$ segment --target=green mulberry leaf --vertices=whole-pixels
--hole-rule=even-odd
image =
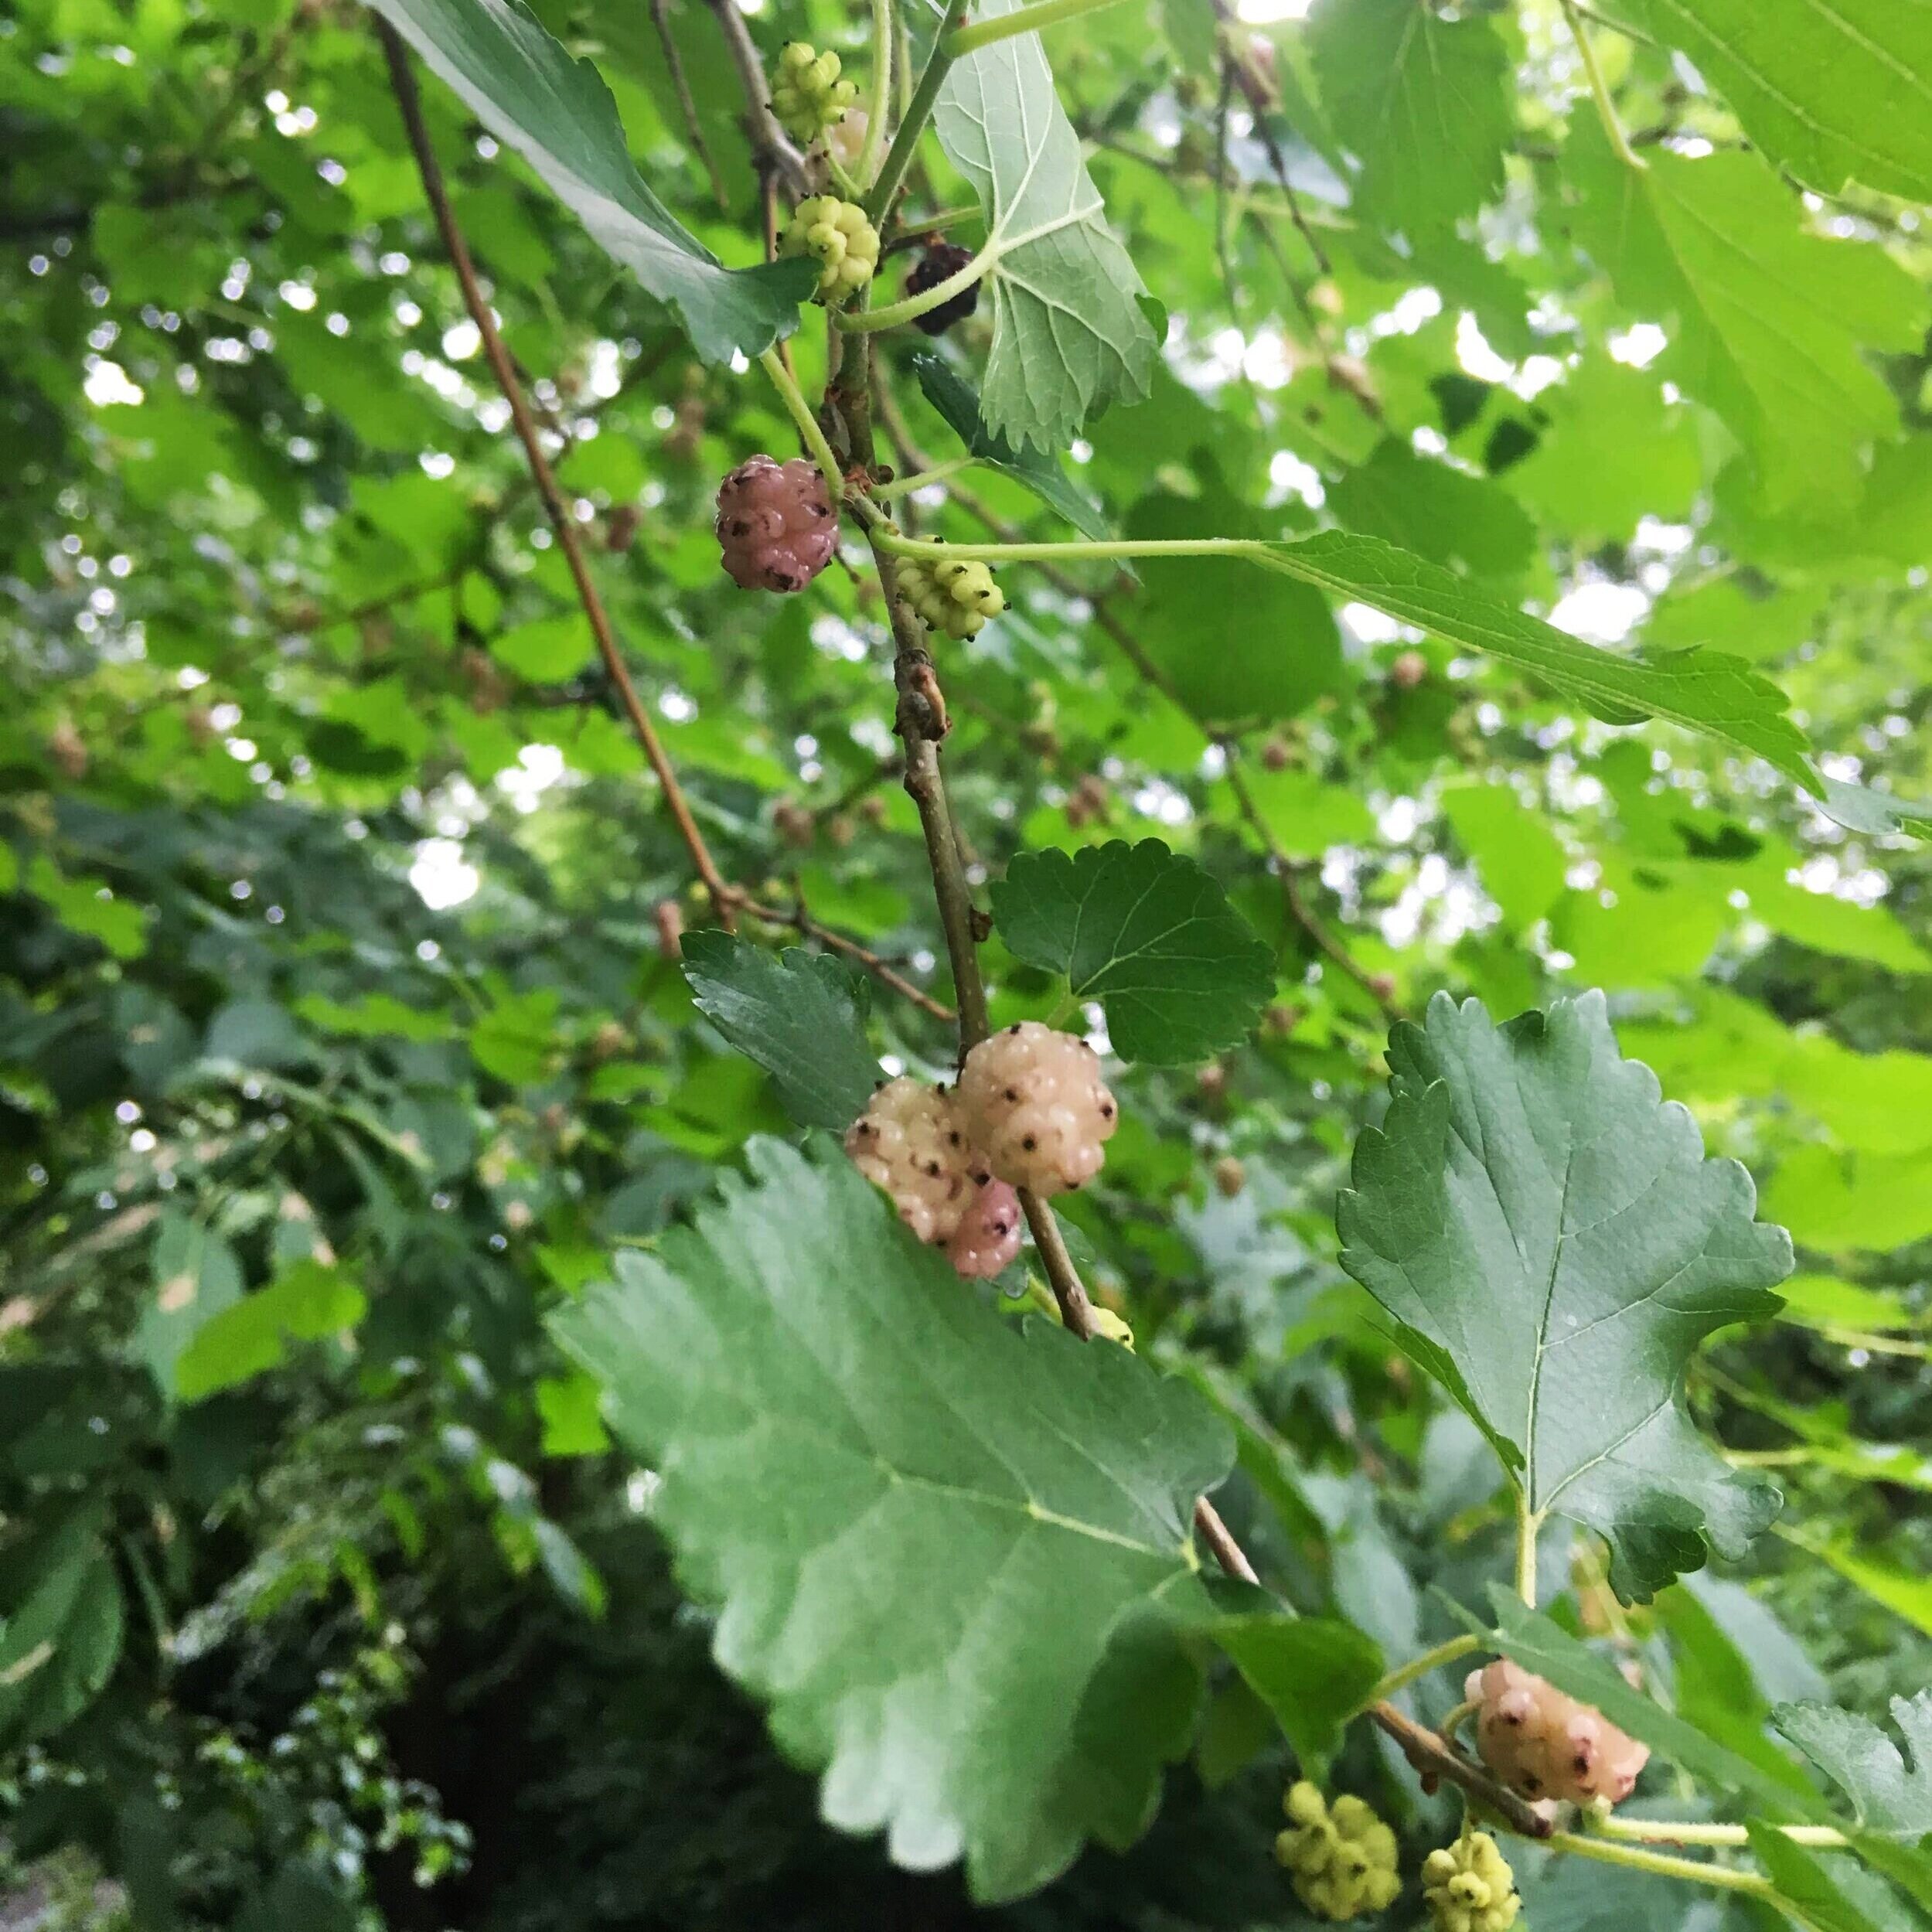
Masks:
[[[1696,1344],[1716,1327],[1770,1316],[1780,1304],[1769,1288],[1791,1270],[1791,1242],[1782,1229],[1756,1222],[1752,1180],[1738,1163],[1705,1158],[1696,1126],[1682,1107],[1663,1103],[1651,1069],[1620,1057],[1601,994],[1592,993],[1497,1027],[1479,1003],[1436,996],[1423,1027],[1399,1024],[1391,1038],[1392,1102],[1382,1128],[1363,1133],[1337,1212],[1344,1266],[1394,1317],[1412,1354],[1443,1382],[1490,1438],[1536,1517],[1560,1511],[1608,1538],[1618,1590],[1640,1599],[1704,1561],[1709,1548],[1737,1555],[1775,1515],[1778,1497],[1762,1480],[1733,1472],[1701,1439],[1681,1400],[1683,1366]]]
[[[1101,196],[1082,160],[1078,138],[1060,104],[1038,35],[1018,35],[976,50],[952,66],[937,101],[932,124],[946,153],[971,184],[985,212],[988,230],[981,254],[993,259],[984,285],[993,330],[981,384],[981,404],[991,431],[1021,453],[1030,447],[1050,453],[1066,445],[1088,419],[1115,400],[1137,402],[1147,397],[1159,345],[1140,305],[1147,292],[1125,248],[1106,223]],[[1022,0],[984,0],[974,11],[976,24],[1014,11]]]
[[[1072,854],[1051,850],[1021,855],[991,894],[997,931],[1014,956],[1065,976],[1075,997],[1103,1003],[1113,1046],[1125,1058],[1162,1065],[1185,1065],[1241,1041],[1274,990],[1275,973],[1271,952],[1228,904],[1220,885],[1195,862],[1152,839],[1130,846],[1120,840]]]
[[[1681,49],[1721,91],[1753,141],[1798,179],[1825,194],[1838,194],[1849,179],[1913,201],[1932,201],[1932,10],[1894,0],[1634,0],[1634,19],[1664,44]]]
[[[750,1169],[649,1252],[620,1252],[615,1279],[555,1319],[562,1344],[604,1387],[613,1433],[663,1476],[656,1518],[674,1548],[683,1586],[720,1612],[714,1650],[723,1668],[768,1704],[773,1733],[788,1756],[823,1771],[823,1814],[847,1831],[886,1830],[896,1862],[929,1869],[963,1857],[975,1896],[998,1902],[1046,1884],[1090,1838],[1124,1848],[1151,1820],[1163,1766],[1186,1748],[1202,1696],[1198,1627],[1215,1616],[1191,1537],[1193,1504],[1231,1466],[1228,1429],[1198,1394],[1125,1351],[1005,1320],[900,1226],[889,1205],[833,1147],[755,1142]]]
[[[710,930],[685,935],[682,944],[684,971],[697,1005],[731,1044],[769,1073],[785,1110],[802,1125],[841,1130],[857,1118],[882,1076],[864,1031],[868,997],[865,983],[831,957],[792,948],[777,956],[732,934]]]
[[[1509,46],[1488,17],[1468,9],[1452,18],[1419,0],[1326,0],[1314,15],[1310,32],[1316,77],[1331,123],[1361,162],[1354,201],[1371,220],[1413,236],[1446,230],[1499,195],[1504,183],[1504,157],[1514,131],[1514,84]]]
[[[1932,1692],[1921,1691],[1914,1699],[1893,1698],[1890,1708],[1893,1719],[1910,1752],[1910,1765],[1884,1731],[1861,1715],[1815,1701],[1780,1705],[1772,1714],[1774,1725],[1847,1793],[1862,1825],[1886,1835],[1916,1841],[1932,1831]]]
[[[1015,448],[987,425],[973,386],[939,355],[923,352],[911,357],[910,364],[925,396],[976,458],[1021,483],[1086,537],[1104,541],[1115,534],[1099,506],[1068,479],[1055,452]]]
[[[610,90],[590,62],[574,60],[519,0],[369,0],[492,131],[522,155],[548,186],[583,222],[590,235],[651,294],[674,308],[700,356],[710,362],[758,355],[796,326],[799,307],[816,286],[816,264],[799,259],[731,271],[678,223],[631,162]]]
[[[1770,508],[1849,506],[1864,477],[1861,446],[1898,432],[1897,402],[1864,351],[1917,347],[1926,318],[1924,291],[1880,247],[1828,239],[1802,228],[1792,199],[1759,157],[1725,152],[1695,160],[1658,150],[1640,172],[1620,162],[1593,122],[1571,135],[1565,173],[1578,193],[1577,238],[1610,278],[1620,302],[1634,312],[1675,319],[1670,344],[1654,367],[1723,418],[1752,455]]]

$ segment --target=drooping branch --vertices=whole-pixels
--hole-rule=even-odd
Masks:
[[[404,43],[387,22],[378,16],[374,22],[387,63],[392,86],[426,196],[470,314],[507,405],[548,519],[564,556],[601,660],[663,794],[664,802],[721,923],[729,930],[733,924],[733,897],[714,860],[656,730],[630,677],[603,602],[589,570],[579,533],[543,448],[539,430],[489,303],[482,292],[467,244],[451,205],[422,113],[420,95]]]

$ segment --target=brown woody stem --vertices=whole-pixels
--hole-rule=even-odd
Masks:
[[[605,608],[589,571],[578,532],[542,448],[538,428],[479,281],[467,244],[455,219],[423,117],[420,96],[404,43],[386,19],[374,22],[388,65],[391,83],[425,193],[471,316],[504,397],[551,526],[564,553],[602,663],[663,794],[665,802],[722,925],[732,929],[733,898],[709,851],[647,710],[642,704],[623,661]]]

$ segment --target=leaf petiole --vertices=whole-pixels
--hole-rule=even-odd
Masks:
[[[1624,1818],[1607,1814],[1590,1821],[1589,1830],[1596,1836],[1627,1843],[1665,1843],[1689,1846],[1741,1847],[1750,1842],[1747,1826],[1700,1821]],[[1843,1833],[1831,1827],[1795,1825],[1774,1828],[1794,1844],[1825,1849],[1842,1848],[1848,1842]]]
[[[955,30],[942,43],[955,60],[984,46],[1049,27],[1114,3],[1113,0],[1034,0],[1034,4],[1024,5],[1007,15],[978,22]]]
[[[892,0],[871,0],[871,71],[867,102],[867,125],[854,174],[861,189],[869,188],[874,180],[881,160],[890,100],[892,49],[896,36]]]
[[[806,448],[825,476],[833,504],[837,506],[844,494],[844,477],[836,455],[799,386],[775,349],[768,349],[759,356],[759,363],[775,386],[799,431]]]
[[[1480,1640],[1474,1635],[1465,1634],[1450,1640],[1423,1653],[1388,1674],[1376,1686],[1370,1699],[1371,1702],[1386,1699],[1416,1680],[1436,1669],[1453,1663],[1479,1647]]]
[[[1529,1509],[1526,1499],[1518,1496],[1515,1587],[1518,1595],[1528,1608],[1536,1608],[1538,1591],[1537,1541],[1542,1519],[1541,1515]]]
[[[1763,1875],[1688,1859],[1574,1833],[1556,1831],[1546,1842],[1550,1849],[1620,1866],[1776,1902],[1779,1896],[1774,1883]]]
[[[1632,148],[1618,116],[1604,76],[1585,26],[1581,9],[1572,0],[1560,0],[1565,18],[1577,47],[1599,116],[1612,147],[1620,161],[1633,169],[1643,171],[1648,163]]]
[[[854,332],[873,332],[909,322],[954,298],[988,274],[1004,250],[999,241],[993,240],[961,269],[917,295],[879,308],[833,312],[833,321],[840,329]]]
[[[877,176],[864,199],[865,211],[876,228],[881,223],[901,188],[919,141],[930,121],[939,92],[955,60],[943,36],[935,42],[911,100],[901,117]]]
[[[979,465],[980,458],[966,455],[935,465],[932,469],[896,478],[888,482],[874,485],[871,493],[874,500],[890,499],[944,481],[946,478]]]

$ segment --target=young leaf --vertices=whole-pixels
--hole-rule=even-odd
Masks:
[[[1932,1831],[1932,1692],[1922,1691],[1913,1699],[1894,1697],[1890,1712],[1911,1754],[1910,1767],[1890,1737],[1864,1716],[1825,1703],[1808,1702],[1780,1705],[1773,1712],[1773,1722],[1849,1795],[1861,1824],[1883,1835],[1916,1841]]]
[[[1158,345],[1139,302],[1145,290],[1126,250],[1105,222],[1101,197],[1082,161],[1078,138],[1059,104],[1039,36],[1018,35],[976,50],[952,67],[935,107],[934,129],[949,156],[970,182],[986,214],[987,233],[982,254],[994,259],[984,284],[993,331],[981,387],[981,404],[991,430],[1016,450],[1063,448],[1089,417],[1116,399],[1135,403],[1147,397]],[[1014,10],[1022,0],[982,0],[975,21],[992,20]]]
[[[1347,1721],[1367,1704],[1382,1671],[1382,1651],[1373,1641],[1351,1625],[1336,1620],[1254,1613],[1221,1618],[1208,1626],[1208,1633],[1233,1662],[1242,1677],[1272,1712],[1303,1767],[1324,1764],[1338,1747]]]
[[[794,1148],[755,1140],[748,1179],[734,1179],[653,1252],[621,1252],[616,1279],[554,1319],[563,1346],[605,1385],[613,1433],[664,1477],[656,1515],[692,1593],[721,1607],[714,1648],[722,1668],[770,1703],[772,1731],[788,1756],[823,1770],[823,1814],[844,1830],[888,1830],[894,1859],[924,1869],[964,1856],[973,1895],[986,1903],[1012,1898],[1057,1876],[1090,1836],[1120,1849],[1146,1828],[1157,1797],[1160,1767],[1184,1750],[1201,1698],[1201,1673],[1174,1625],[1213,1614],[1191,1539],[1193,1504],[1230,1467],[1228,1430],[1198,1395],[1125,1351],[1006,1322],[901,1227],[888,1203],[833,1147]]]
[[[1799,227],[1790,197],[1758,156],[1730,152],[1692,160],[1660,148],[1640,173],[1622,163],[1592,121],[1570,136],[1565,171],[1577,191],[1577,238],[1610,278],[1619,300],[1631,310],[1676,318],[1671,342],[1654,368],[1722,417],[1753,457],[1770,507],[1849,506],[1863,477],[1861,445],[1898,431],[1897,402],[1862,350],[1916,346],[1923,330],[1925,295],[1914,280],[1878,246],[1826,240]]]
[[[864,1033],[867,995],[864,983],[830,956],[792,948],[777,956],[729,933],[710,930],[686,934],[682,944],[684,971],[697,1004],[733,1046],[770,1074],[785,1109],[802,1125],[843,1130],[862,1113],[881,1074]]]
[[[1310,31],[1316,77],[1331,122],[1361,163],[1354,199],[1371,221],[1413,236],[1447,229],[1499,195],[1504,185],[1504,154],[1514,131],[1514,85],[1508,48],[1488,18],[1467,9],[1451,19],[1415,0],[1327,0],[1315,11]]]
[[[1160,840],[1131,845],[1119,840],[1072,854],[1048,850],[1019,856],[991,894],[996,927],[1009,951],[1029,963],[1064,974],[1075,997],[1102,1002],[1114,1049],[1125,1058],[1161,1065],[1184,1065],[1237,1044],[1247,1035],[1273,990],[1275,976],[1270,951],[1228,903],[1220,885],[1193,860],[1172,853]]]
[[[1436,995],[1423,1028],[1399,1024],[1389,1043],[1392,1099],[1382,1128],[1363,1133],[1337,1211],[1344,1266],[1393,1315],[1412,1354],[1443,1381],[1489,1436],[1535,1515],[1559,1509],[1608,1538],[1619,1593],[1645,1599],[1681,1571],[1700,1567],[1710,1546],[1735,1555],[1770,1521],[1779,1499],[1762,1481],[1733,1472],[1702,1441],[1680,1399],[1682,1366],[1695,1345],[1715,1328],[1774,1314],[1770,1286],[1791,1270],[1791,1245],[1783,1230],[1756,1222],[1751,1178],[1738,1163],[1705,1158],[1696,1126],[1682,1107],[1663,1104],[1651,1070],[1619,1056],[1601,993],[1592,993],[1496,1028],[1480,1003]]]
[[[312,1260],[301,1260],[285,1270],[276,1279],[210,1317],[196,1330],[175,1366],[175,1393],[181,1401],[191,1403],[282,1365],[290,1343],[323,1340],[353,1328],[361,1320],[367,1304],[361,1289],[339,1270]]]
[[[1799,180],[1825,194],[1836,195],[1849,179],[1910,201],[1932,202],[1932,12],[1892,0],[1634,0],[1633,18],[1663,43],[1682,49],[1721,91],[1753,142]]]
[[[1067,478],[1057,453],[1016,448],[987,426],[973,387],[939,354],[924,351],[911,357],[911,366],[925,396],[976,458],[1018,481],[1087,538],[1105,541],[1114,534],[1100,508]]]
[[[755,357],[796,326],[799,308],[816,285],[816,265],[800,259],[730,271],[680,225],[635,169],[609,90],[590,62],[574,60],[519,0],[369,0],[492,131],[520,152],[548,186],[578,217],[594,240],[677,315],[704,360],[727,361],[735,352]]]

